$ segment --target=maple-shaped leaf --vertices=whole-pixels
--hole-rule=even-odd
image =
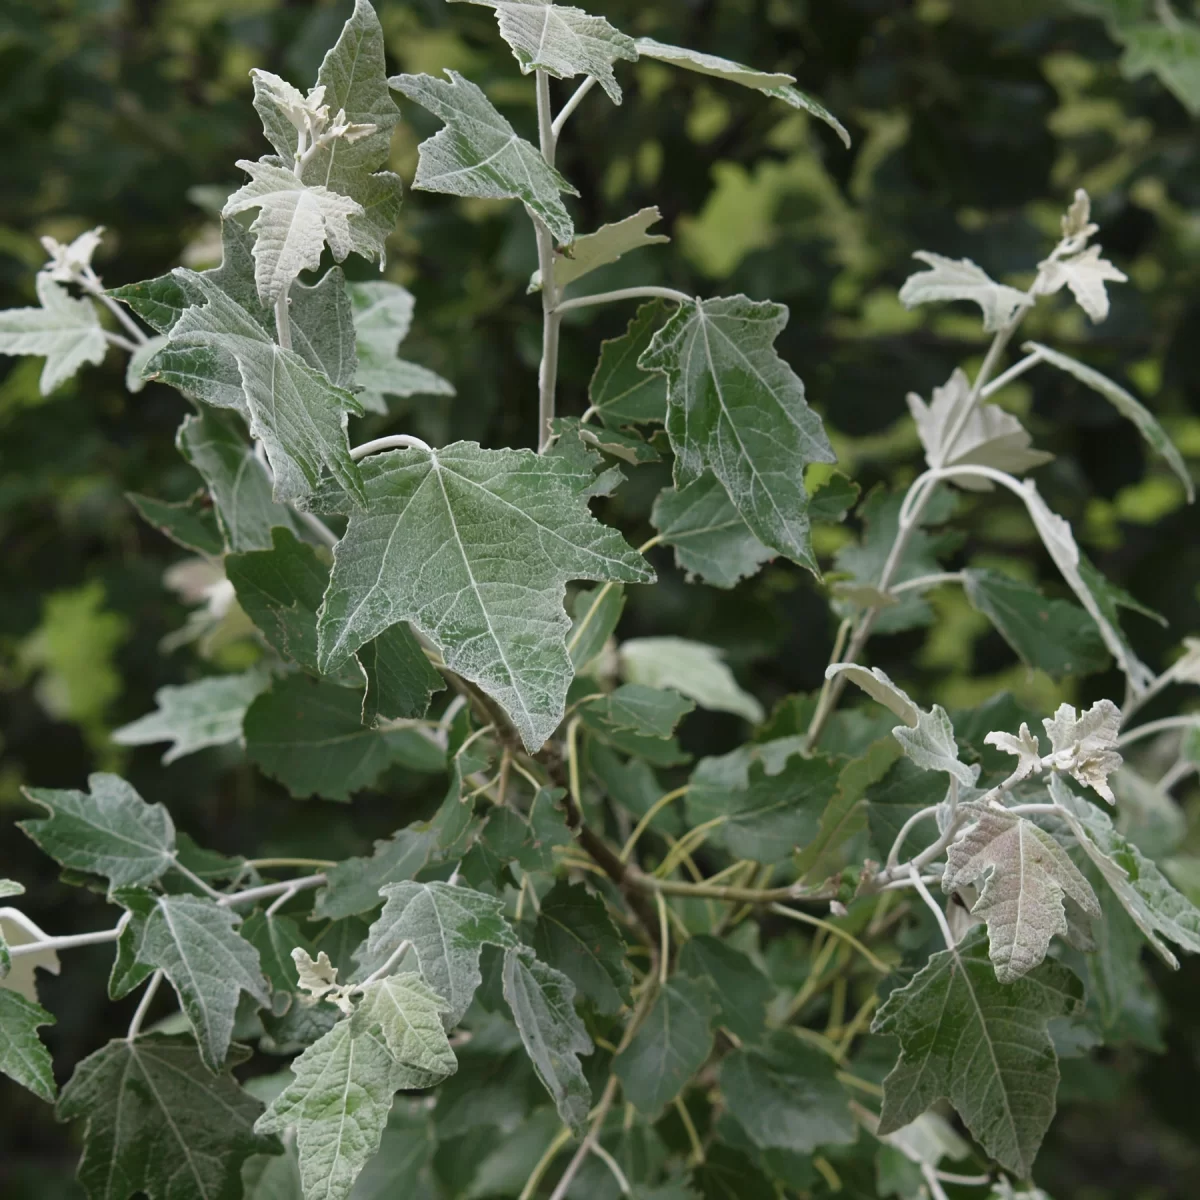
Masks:
[[[586,1131],[588,1113],[591,1106],[591,1091],[577,1056],[593,1053],[593,1044],[574,1007],[575,986],[566,975],[544,963],[526,946],[512,946],[505,951],[503,970],[503,991],[526,1050],[539,1077],[554,1101],[560,1118],[580,1137]]]
[[[562,606],[568,580],[651,582],[654,574],[617,533],[600,525],[588,511],[585,494],[593,479],[590,470],[565,458],[510,450],[483,450],[476,443],[461,442],[433,451],[404,450],[371,456],[361,464],[370,507],[368,514],[354,514],[335,551],[332,576],[319,619],[320,668],[329,673],[365,642],[398,621],[407,621],[438,648],[448,668],[479,686],[504,708],[530,751],[540,748],[561,720],[572,669],[564,638],[571,624]],[[330,495],[332,508],[345,503]]]
[[[140,888],[121,888],[113,895],[130,913],[119,939],[108,990],[113,1000],[124,996],[156,970],[162,970],[179,997],[180,1005],[193,1028],[205,1065],[218,1072],[229,1049],[239,997],[243,990],[262,1005],[270,1004],[270,992],[262,973],[257,950],[236,932],[239,916],[207,898],[187,895],[160,896]]]
[[[191,1039],[150,1034],[133,1040],[115,1039],[78,1064],[56,1107],[60,1121],[86,1121],[77,1177],[91,1200],[128,1200],[137,1195],[153,1200],[241,1200],[241,1165],[250,1155],[279,1153],[277,1140],[256,1133],[252,1127],[263,1106],[226,1073],[213,1074],[202,1062]],[[249,1056],[239,1048],[232,1066]]]
[[[929,406],[915,393],[908,393],[907,402],[931,468],[964,464],[988,466],[1011,474],[1018,474],[1053,460],[1053,455],[1032,448],[1030,436],[1015,417],[993,404],[975,402],[965,423],[952,442],[948,441],[970,399],[971,387],[964,372],[957,367],[946,384],[933,390]],[[960,476],[955,479],[956,484],[970,490],[991,490],[994,486],[991,481],[980,477]]]
[[[1043,767],[1041,747],[1038,737],[1029,730],[1027,723],[1021,722],[1017,736],[1001,731],[989,732],[984,739],[985,744],[990,745],[1003,752],[1017,757],[1018,763],[1014,773],[1018,782],[1030,775],[1040,773]]]
[[[303,502],[319,484],[323,471],[328,470],[358,504],[364,499],[359,471],[350,456],[346,432],[348,414],[362,415],[362,407],[350,393],[338,387],[294,351],[281,348],[262,325],[228,293],[202,273],[188,279],[204,302],[189,307],[171,329],[168,343],[149,364],[161,380],[192,392],[223,362],[213,351],[234,357],[242,384],[240,405],[249,416],[251,435],[261,440],[274,473],[274,498],[282,502]],[[221,398],[200,390],[199,394],[210,403],[222,403]]]
[[[32,355],[46,358],[39,382],[40,394],[48,395],[77,372],[85,363],[98,364],[104,359],[108,344],[93,302],[87,298],[72,298],[64,286],[44,272],[37,275],[35,285],[40,306],[0,311],[0,355]]]
[[[327,119],[349,126],[350,136],[335,136],[316,146],[301,165],[300,178],[305,184],[322,187],[355,201],[361,211],[347,218],[352,250],[366,258],[384,258],[386,238],[394,231],[401,207],[401,182],[395,174],[379,169],[387,165],[393,132],[400,115],[387,86],[383,32],[369,0],[357,0],[334,46],[325,54],[310,98],[320,97],[312,107],[327,110]],[[255,84],[255,107],[263,121],[264,132],[280,157],[279,166],[292,169],[298,147],[298,128],[281,104],[281,92],[288,97],[297,90],[284,83],[284,88],[271,87],[265,72],[252,72]],[[300,113],[294,119],[304,123]]]
[[[820,419],[807,405],[802,382],[773,347],[788,318],[786,306],[736,296],[681,305],[638,360],[640,367],[664,371],[668,381],[667,431],[676,454],[674,469],[676,487],[684,487],[709,470],[717,477],[746,524],[761,542],[815,572],[819,569],[811,548],[807,493],[801,478],[808,463],[836,461]]]
[[[906,280],[899,293],[899,299],[908,308],[925,303],[955,300],[966,300],[977,304],[983,313],[984,329],[993,333],[1008,324],[1029,301],[1026,294],[1018,289],[994,282],[982,269],[969,259],[954,260],[928,251],[916,251],[913,257],[927,264],[930,269],[913,274]]]
[[[634,40],[616,29],[603,18],[594,16],[578,8],[550,3],[545,0],[468,0],[493,9],[496,13],[500,34],[513,50],[524,75],[539,69],[560,80],[584,74],[596,79],[614,103],[621,103],[621,90],[613,74],[612,65],[615,60],[636,61],[638,55]]]
[[[26,796],[49,811],[50,817],[20,822],[20,828],[48,854],[66,868],[106,877],[111,888],[152,883],[174,864],[176,851],[175,828],[167,810],[161,804],[147,804],[127,782],[113,774],[96,773],[89,776],[89,793],[59,789],[25,789]]]
[[[443,121],[447,127],[421,144],[413,188],[461,196],[521,200],[529,210],[564,246],[573,239],[573,224],[559,193],[578,194],[563,176],[546,162],[538,149],[519,136],[478,87],[453,70],[447,70],[448,81],[427,75],[398,75],[389,80],[390,85]]]
[[[882,1136],[904,1127],[939,1100],[949,1100],[984,1150],[1005,1168],[1026,1178],[1054,1113],[1059,1072],[1047,1021],[1081,1011],[1083,986],[1071,970],[1049,959],[1012,983],[1000,983],[989,959],[982,929],[952,949],[936,953],[906,986],[892,992],[876,1015],[871,1031],[895,1036],[900,1041],[901,1057],[886,1079],[879,1131]]]
[[[326,244],[340,263],[352,250],[349,218],[364,213],[358,202],[322,186],[308,186],[290,170],[265,159],[256,162],[242,159],[235,164],[251,176],[251,181],[229,197],[221,213],[226,218],[256,208],[260,212],[249,228],[257,236],[253,248],[259,297],[265,303],[273,303],[286,292],[302,270],[317,270]]]
[[[611,427],[637,423],[665,423],[667,408],[666,378],[656,370],[646,370],[639,366],[640,357],[648,349],[655,334],[665,323],[672,309],[663,300],[656,299],[639,306],[624,335],[601,343],[600,357],[589,385],[589,401],[604,423]]]
[[[1077,781],[1093,789],[1112,805],[1116,800],[1106,778],[1121,766],[1122,758],[1117,749],[1121,720],[1120,710],[1110,700],[1100,700],[1080,715],[1070,704],[1061,704],[1053,718],[1044,719],[1043,724],[1050,739],[1057,769],[1068,771]]]
[[[457,1061],[447,1038],[441,1017],[450,1007],[417,973],[404,972],[387,976],[363,987],[351,1017],[351,1035],[356,1036],[369,1032],[377,1032],[392,1055],[398,1068],[396,1087],[408,1089],[431,1087],[457,1070]]]
[[[1090,917],[1100,918],[1100,907],[1094,891],[1056,840],[1029,820],[989,807],[978,810],[977,817],[949,848],[941,887],[947,894],[971,884],[982,888],[970,912],[987,923],[991,957],[999,981],[1006,984],[1028,973],[1045,958],[1052,936],[1069,936],[1064,900],[1071,900]]]
[[[44,1101],[54,1103],[56,1092],[51,1055],[37,1034],[38,1027],[55,1024],[55,1017],[34,1001],[9,987],[0,987],[0,1071]],[[0,948],[5,941],[0,933]]]
[[[916,727],[898,726],[893,730],[893,735],[900,744],[907,756],[919,767],[925,770],[946,772],[967,788],[974,787],[981,769],[978,764],[967,765],[961,761],[952,723],[942,706],[934,704],[930,711],[919,711]]]
[[[1039,264],[1039,292],[1046,295],[1053,294],[1066,285],[1094,324],[1108,317],[1109,301],[1104,282],[1127,282],[1127,276],[1107,260],[1101,257],[1101,246],[1093,245],[1074,255],[1045,261]]]
[[[207,678],[178,686],[164,686],[155,693],[156,711],[114,730],[111,737],[117,745],[136,746],[168,741],[173,743],[161,759],[165,765],[204,748],[235,743],[241,740],[243,716],[251,701],[269,685],[270,675],[261,669],[253,668],[240,674]]]
[[[357,368],[353,379],[362,390],[356,397],[366,409],[384,414],[388,411],[385,395],[404,397],[415,395],[454,395],[453,386],[429,369],[397,358],[397,348],[407,335],[411,324],[414,302],[410,292],[399,285],[382,280],[348,284],[346,289],[352,309],[357,351]]]
[[[554,278],[556,287],[562,288],[601,267],[615,262],[629,252],[645,246],[668,242],[671,238],[662,234],[649,234],[647,229],[662,219],[658,207],[647,207],[620,221],[604,225],[593,233],[578,236],[567,246],[561,248],[556,255],[554,265]],[[540,289],[543,283],[540,270],[533,273],[528,290],[532,292]],[[477,3],[483,0],[471,0]]]

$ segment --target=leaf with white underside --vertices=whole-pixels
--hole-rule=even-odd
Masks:
[[[356,385],[362,389],[356,397],[365,409],[383,414],[388,411],[385,395],[404,397],[415,395],[454,395],[454,387],[432,371],[397,357],[397,349],[408,333],[411,324],[414,302],[410,293],[400,285],[384,281],[351,282],[345,286],[352,310],[357,352]]]
[[[718,649],[703,643],[674,637],[632,639],[623,642],[619,649],[620,668],[625,681],[653,688],[674,690],[708,710],[734,713],[753,723],[761,721],[764,715],[760,702],[740,687]]]
[[[49,811],[50,817],[20,822],[20,828],[48,854],[66,868],[107,877],[111,888],[152,883],[173,865],[175,858],[175,829],[169,813],[161,804],[147,804],[130,785],[116,775],[97,773],[88,777],[90,794],[75,790],[25,789],[26,796]]]
[[[654,337],[638,366],[664,371],[668,381],[667,431],[676,454],[674,467],[675,485],[682,488],[711,469],[746,523],[760,541],[816,573],[818,566],[810,544],[809,498],[801,479],[805,465],[836,460],[820,419],[807,405],[803,383],[773,347],[787,320],[786,306],[736,296],[681,305]]]
[[[1107,260],[1100,257],[1101,249],[1100,245],[1092,245],[1079,253],[1060,259],[1047,260],[1039,264],[1039,293],[1049,295],[1067,286],[1094,324],[1107,318],[1110,304],[1104,282],[1127,282],[1127,276]]]
[[[258,208],[259,214],[249,228],[256,236],[254,248],[258,294],[263,303],[273,303],[283,295],[302,270],[317,270],[325,244],[340,263],[353,249],[348,219],[364,213],[358,202],[321,186],[307,186],[291,170],[264,159],[256,162],[242,159],[235,164],[251,176],[251,181],[229,197],[222,211],[223,218]]]
[[[527,947],[514,946],[505,951],[503,972],[503,991],[524,1045],[538,1075],[554,1101],[560,1118],[580,1137],[585,1132],[591,1101],[591,1090],[584,1076],[578,1056],[593,1053],[593,1044],[574,1008],[575,986],[565,975],[544,963]]]
[[[76,1176],[91,1200],[129,1200],[138,1195],[154,1200],[241,1200],[241,1166],[250,1155],[278,1153],[278,1143],[252,1127],[263,1106],[226,1073],[214,1074],[201,1062],[192,1039],[150,1034],[133,1040],[115,1039],[79,1063],[61,1095],[56,1114],[62,1121],[85,1121],[83,1152]],[[235,1062],[248,1056],[241,1050]]]
[[[281,502],[305,502],[327,469],[358,504],[365,498],[359,473],[349,454],[346,431],[348,415],[363,415],[360,403],[294,352],[279,347],[259,322],[223,289],[203,275],[192,275],[189,280],[205,303],[189,307],[172,328],[167,346],[150,363],[160,379],[186,391],[195,390],[191,382],[212,369],[214,347],[233,356],[237,364],[252,436],[261,440],[274,473],[274,498]]]
[[[339,986],[337,981],[338,969],[334,967],[324,950],[319,953],[315,961],[308,952],[300,946],[292,950],[291,955],[296,971],[298,987],[302,990],[308,992],[314,1001],[324,999],[328,993],[338,990]]]
[[[516,944],[515,936],[503,914],[503,901],[470,888],[438,882],[420,883],[411,881],[386,886],[380,891],[386,902],[380,915],[372,925],[366,945],[357,958],[360,974],[366,974],[382,967],[405,941],[411,943],[409,953],[415,958],[425,982],[448,1003],[442,1020],[448,1030],[461,1021],[482,978],[478,962],[484,944],[508,948]]]
[[[562,288],[601,267],[615,262],[627,253],[641,247],[668,242],[671,238],[662,234],[649,234],[647,229],[662,219],[658,207],[647,207],[620,221],[604,225],[593,233],[582,235],[557,251],[554,263],[554,280],[557,287]],[[530,280],[528,292],[540,290],[542,283],[540,270],[534,272]]]
[[[497,111],[480,88],[453,70],[447,70],[448,81],[427,75],[399,75],[389,80],[390,85],[446,123],[444,129],[419,145],[419,160],[413,188],[461,196],[521,200],[533,215],[543,223],[563,246],[573,239],[573,224],[559,193],[578,194],[565,178],[546,162],[538,149],[517,135],[509,122]]]
[[[468,0],[473,3],[492,8],[496,13],[500,34],[512,49],[524,75],[539,69],[558,79],[568,79],[583,74],[597,79],[613,103],[620,103],[622,93],[611,69],[615,60],[637,61],[638,53],[633,39],[617,30],[603,18],[594,16],[578,8],[535,0]]]
[[[653,572],[616,532],[598,524],[587,508],[586,493],[593,481],[590,469],[563,457],[510,450],[487,450],[463,441],[434,451],[403,450],[372,456],[362,464],[370,512],[353,515],[335,551],[332,576],[319,619],[320,668],[328,673],[366,641],[404,619],[436,646],[450,669],[478,685],[504,708],[531,752],[538,749],[560,724],[572,669],[564,638],[571,625],[562,605],[568,580],[653,582]],[[345,502],[329,496],[334,509]]]
[[[915,727],[897,726],[893,731],[893,735],[909,758],[921,769],[946,772],[968,788],[973,787],[980,773],[980,767],[976,764],[969,766],[960,761],[952,724],[946,711],[940,705],[933,705],[930,711],[920,711]]]
[[[927,405],[916,393],[908,393],[906,398],[924,448],[927,463],[932,468],[964,464],[988,466],[1014,475],[1052,461],[1053,455],[1032,448],[1030,436],[1017,419],[994,404],[978,403],[973,406],[964,426],[951,443],[947,442],[970,398],[971,387],[964,372],[957,367],[946,384],[933,389],[931,402]],[[988,479],[961,475],[955,483],[970,490],[991,490],[995,485]]]
[[[220,1069],[229,1049],[240,992],[244,991],[264,1006],[270,1004],[270,991],[261,971],[258,951],[237,934],[238,915],[206,898],[187,895],[159,896],[140,888],[123,888],[113,894],[131,915],[119,938],[109,988],[111,998],[120,999],[156,970],[162,970],[178,995],[180,1004],[194,1031],[204,1063],[214,1072]]]
[[[256,1133],[282,1133],[294,1127],[305,1200],[346,1200],[363,1165],[377,1152],[397,1088],[402,1086],[403,1068],[398,1067],[381,1036],[369,1032],[354,1036],[350,1021],[342,1020],[292,1062],[293,1080],[271,1104],[255,1125]]]
[[[72,298],[66,288],[45,273],[38,273],[35,284],[40,306],[0,311],[0,355],[32,355],[46,358],[39,384],[40,394],[48,395],[77,372],[85,363],[100,364],[107,350],[107,342],[94,305],[90,298]]]
[[[1172,968],[1178,968],[1178,961],[1158,934],[1192,953],[1200,953],[1200,911],[1171,884],[1155,864],[1131,842],[1115,829],[1107,813],[1074,793],[1057,775],[1049,779],[1050,796],[1072,818],[1078,844],[1096,866],[1122,905],[1158,955]]]
[[[875,1016],[871,1031],[899,1038],[901,1057],[886,1079],[879,1132],[882,1136],[902,1128],[943,1098],[950,1101],[982,1148],[1005,1168],[1026,1177],[1054,1113],[1059,1074],[1055,1052],[1045,1024],[1053,1018],[1072,1015],[1082,1009],[1083,984],[1065,967],[1049,959],[1013,983],[999,983],[988,957],[982,929],[951,950],[936,953],[906,987],[893,991]]]
[[[0,899],[24,894],[25,890],[23,885],[15,881],[8,879],[0,879]]]
[[[1035,342],[1026,342],[1022,349],[1069,374],[1110,401],[1120,414],[1132,422],[1148,445],[1165,460],[1184,485],[1190,503],[1195,499],[1195,486],[1182,455],[1153,414],[1125,389],[1099,372],[1076,359]]]
[[[977,810],[976,819],[948,849],[942,888],[947,894],[972,884],[982,889],[970,912],[987,923],[991,957],[999,981],[1006,984],[1024,975],[1044,960],[1053,935],[1069,936],[1064,900],[1069,898],[1091,917],[1100,918],[1100,905],[1092,889],[1057,841],[1030,821],[990,807]]]
[[[457,1062],[443,1026],[442,1015],[450,1006],[415,973],[406,972],[387,976],[364,987],[351,1017],[351,1036],[378,1031],[399,1069],[396,1087],[407,1089],[431,1087],[457,1070]]]
[[[1003,752],[1017,757],[1018,763],[1015,772],[1017,782],[1031,775],[1040,773],[1042,769],[1040,740],[1029,729],[1026,723],[1022,721],[1017,736],[1001,731],[989,732],[984,739],[985,744],[990,745]]]
[[[164,765],[204,748],[231,744],[241,741],[243,716],[251,701],[269,685],[270,677],[266,672],[255,668],[239,674],[201,679],[188,684],[160,688],[155,694],[156,711],[115,730],[111,737],[117,745],[135,746],[167,741],[173,743],[162,758]]]
[[[1111,804],[1115,804],[1115,798],[1107,782],[1107,777],[1121,766],[1122,758],[1117,749],[1121,720],[1120,710],[1110,700],[1100,700],[1078,716],[1073,706],[1063,703],[1053,717],[1044,719],[1043,724],[1050,739],[1057,769],[1068,771],[1078,782],[1093,789]]]
[[[48,1103],[54,1103],[56,1092],[51,1056],[37,1034],[37,1027],[55,1024],[55,1018],[38,1004],[16,991],[0,987],[0,1072]]]
[[[869,668],[849,663],[834,663],[826,669],[826,679],[833,679],[839,676],[844,676],[889,710],[907,725],[914,728],[918,725],[921,711],[908,695],[900,688],[879,668]]]
[[[781,100],[793,107],[808,112],[831,127],[846,147],[850,147],[850,136],[843,126],[823,105],[794,86],[795,77],[784,73],[762,72],[721,57],[662,43],[650,38],[640,38],[635,42],[639,57],[661,60],[680,68],[732,82]]]
[[[918,251],[912,256],[928,265],[930,269],[913,274],[906,280],[899,293],[899,299],[907,308],[926,303],[967,299],[982,309],[985,330],[993,332],[1008,324],[1027,301],[1027,295],[1018,289],[995,282],[979,267],[969,259],[954,260],[928,251]]]

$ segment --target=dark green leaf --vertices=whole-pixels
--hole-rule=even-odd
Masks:
[[[579,711],[586,724],[602,723],[618,730],[623,729],[653,737],[666,738],[670,737],[679,721],[696,707],[692,700],[685,699],[675,690],[650,687],[640,684],[624,684],[612,692],[591,700],[580,706]]]
[[[51,1056],[36,1032],[39,1027],[56,1024],[55,1017],[33,1001],[18,992],[6,987],[0,987],[0,1071],[48,1103],[54,1103],[56,1092]],[[0,946],[4,940],[0,934]]]
[[[718,1022],[741,1040],[754,1042],[765,1030],[766,1006],[773,993],[772,985],[747,956],[716,937],[700,934],[686,942],[679,957],[678,968],[681,973],[710,984],[718,1005]]]
[[[600,357],[589,387],[589,400],[607,426],[640,423],[665,423],[667,410],[667,387],[662,374],[640,368],[637,361],[649,347],[654,334],[665,322],[671,310],[663,300],[654,300],[639,307],[623,336],[602,342]]]
[[[212,557],[220,556],[225,550],[224,542],[208,492],[200,490],[184,501],[176,503],[167,502],[131,492],[125,495],[144,520],[182,547]]]
[[[364,723],[417,718],[423,718],[428,710],[433,693],[445,689],[442,677],[430,662],[407,623],[399,623],[390,627],[359,650],[358,657],[366,674],[367,685],[362,714]]]

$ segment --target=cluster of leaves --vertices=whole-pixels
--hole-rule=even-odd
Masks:
[[[181,505],[137,496],[137,509],[209,571],[203,632],[244,621],[263,652],[248,669],[161,690],[156,711],[116,731],[118,745],[170,743],[165,762],[206,747],[236,746],[295,796],[347,800],[392,767],[448,775],[440,804],[357,860],[230,859],[198,847],[116,775],[94,775],[88,791],[30,789],[49,815],[23,826],[74,882],[91,882],[123,913],[111,931],[49,938],[17,907],[0,911],[2,1071],[47,1100],[56,1094],[32,972],[74,945],[113,941],[112,999],[146,985],[128,1034],[83,1060],[57,1099],[60,1118],[84,1123],[80,1181],[92,1197],[342,1197],[400,1186],[433,1194],[690,1196],[808,1194],[944,1195],[946,1183],[1028,1196],[1035,1156],[1055,1111],[1059,1055],[1156,1035],[1127,1027],[1143,937],[1165,961],[1200,948],[1200,912],[1086,793],[1150,785],[1117,748],[1191,721],[1121,730],[1167,684],[1197,682],[1195,647],[1160,675],[1141,662],[1117,619],[1128,599],[1084,558],[1068,525],[1020,475],[1047,462],[1015,415],[986,401],[1042,363],[1068,373],[1127,417],[1192,494],[1185,461],[1152,414],[1114,380],[1037,341],[1001,376],[999,359],[1033,305],[1067,288],[1091,321],[1104,320],[1120,271],[1101,255],[1086,193],[1076,193],[1056,245],[1025,289],[996,282],[974,263],[925,252],[899,300],[974,302],[994,342],[981,367],[909,402],[928,466],[903,497],[873,491],[862,501],[863,539],[844,545],[824,583],[843,627],[823,689],[766,716],[710,646],[672,637],[615,640],[628,585],[654,582],[648,562],[588,508],[640,465],[670,456],[674,478],[652,507],[656,536],[693,580],[728,589],[778,555],[818,574],[813,527],[838,525],[857,500],[799,378],[775,349],[788,309],[741,295],[702,300],[662,287],[564,296],[573,282],[651,242],[652,209],[577,238],[553,154],[561,126],[594,82],[619,103],[614,65],[646,58],[740,84],[842,127],[788,77],[620,33],[600,17],[545,3],[489,3],[523,72],[537,75],[541,145],[530,144],[464,76],[385,75],[381,28],[360,0],[307,96],[274,74],[254,72],[255,104],[276,154],[239,164],[252,179],[223,205],[222,263],[104,292],[90,265],[100,231],[57,244],[37,282],[40,307],[0,315],[0,352],[43,355],[46,392],[115,345],[130,351],[129,383],[168,382],[196,404],[176,440],[205,487]],[[398,114],[389,85],[445,124],[421,146],[414,186],[470,198],[520,199],[536,225],[545,329],[538,453],[392,435],[351,448],[346,420],[395,396],[451,394],[435,373],[396,358],[413,302],[398,284],[347,283],[338,265],[306,285],[326,256],[380,258],[399,211],[400,181],[383,168]],[[1016,705],[923,709],[881,672],[856,665],[871,635],[929,624],[928,592],[952,582],[1025,662],[1065,679],[1118,665],[1127,697],[1044,718],[1047,753]],[[1054,597],[982,563],[945,573],[952,486],[968,492],[1004,488],[1019,499],[1074,601]],[[601,352],[584,418],[554,418],[555,336],[570,309],[639,297],[649,301]],[[664,789],[655,773],[689,766],[675,730],[695,707],[736,714],[755,728],[744,747],[697,763],[679,788]],[[241,1086],[231,1074],[250,1051],[292,1057],[290,1068]],[[162,979],[177,995],[180,1016],[142,1032]],[[836,706],[849,679],[901,721]],[[586,80],[552,122],[547,77]],[[799,953],[789,920],[818,930],[807,957]],[[974,1156],[973,1176],[942,1164]]]

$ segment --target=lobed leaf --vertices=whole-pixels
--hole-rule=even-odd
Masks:
[[[19,992],[7,987],[0,987],[0,1071],[44,1101],[54,1104],[56,1091],[51,1055],[36,1032],[39,1027],[57,1023],[54,1016]],[[0,954],[7,955],[7,948],[0,933]]]
[[[647,230],[662,219],[658,207],[647,207],[620,221],[604,225],[593,233],[579,236],[556,253],[553,274],[556,287],[563,288],[601,267],[616,262],[627,253],[645,246],[668,242],[670,237],[660,234],[649,234]],[[529,292],[538,291],[543,285],[540,271],[535,271],[530,281]],[[484,0],[470,0],[478,4]]]
[[[900,290],[899,298],[904,305],[910,308],[920,304],[952,300],[966,300],[977,304],[983,312],[984,331],[995,332],[1010,323],[1020,310],[1029,303],[1028,295],[1018,289],[997,283],[970,259],[953,260],[928,251],[916,251],[913,256],[931,268],[910,276]]]
[[[46,358],[38,385],[42,396],[48,395],[73,376],[86,363],[99,364],[106,354],[108,344],[93,302],[88,298],[72,298],[64,286],[44,272],[37,274],[35,285],[40,306],[0,311],[0,355],[33,355]]]
[[[622,336],[602,342],[600,356],[589,386],[589,402],[607,426],[642,423],[665,423],[667,410],[667,390],[665,377],[659,372],[641,368],[638,361],[648,349],[657,331],[665,322],[670,311],[664,300],[656,299],[640,306]]]

